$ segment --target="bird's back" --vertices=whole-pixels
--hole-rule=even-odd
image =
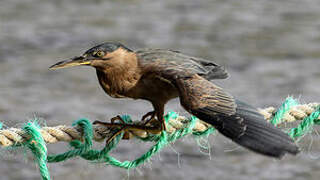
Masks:
[[[228,77],[227,71],[221,66],[211,61],[200,58],[189,56],[184,54],[177,51],[160,49],[143,49],[141,50],[137,50],[136,52],[139,62],[142,66],[146,66],[150,65],[155,64],[160,68],[173,69],[179,71],[186,71],[192,74],[197,74],[203,77],[208,80],[219,79],[224,79]]]

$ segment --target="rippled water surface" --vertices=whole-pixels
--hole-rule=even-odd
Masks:
[[[8,126],[20,127],[24,122],[35,117],[42,117],[48,125],[69,124],[81,117],[104,120],[119,114],[129,113],[136,119],[152,108],[147,102],[124,99],[113,99],[104,94],[99,86],[93,69],[85,67],[75,68],[52,72],[48,70],[49,66],[62,59],[78,55],[94,45],[106,41],[119,41],[134,49],[147,47],[176,49],[189,54],[213,60],[227,68],[231,75],[228,80],[216,82],[236,96],[258,107],[277,106],[289,95],[297,96],[303,102],[319,102],[320,66],[320,2],[316,0],[270,0],[260,1],[244,0],[240,1],[224,0],[165,0],[161,1],[133,0],[107,1],[97,0],[91,1],[79,0],[57,1],[41,0],[1,0],[0,6],[0,120]],[[300,143],[304,152],[296,157],[286,157],[280,161],[266,158],[252,153],[240,148],[221,136],[210,136],[211,150],[211,157],[199,151],[196,141],[191,138],[186,138],[167,148],[153,158],[152,163],[147,163],[136,170],[128,171],[99,164],[93,164],[77,159],[49,166],[53,179],[128,179],[197,179],[241,180],[256,179],[304,179],[318,180],[320,166],[319,139],[317,135],[304,137]],[[39,179],[38,171],[29,155],[24,155],[22,149],[13,152],[1,151],[0,180],[15,179]],[[123,142],[113,154],[123,160],[132,159],[146,151],[149,145],[135,141]],[[67,149],[66,144],[49,145],[49,153],[57,153]],[[167,108],[185,114],[175,99]]]

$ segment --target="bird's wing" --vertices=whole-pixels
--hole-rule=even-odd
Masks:
[[[217,86],[205,79],[197,75],[192,75],[186,78],[178,78],[174,80],[174,85],[175,84],[179,91],[180,99],[181,103],[186,109],[192,113],[191,111],[197,109],[201,109],[204,111],[208,110],[213,115],[220,113],[227,115],[231,115],[235,114],[236,110],[236,106],[234,98],[226,92],[221,88]]]
[[[274,157],[281,157],[287,153],[296,154],[300,151],[291,138],[286,134],[269,123],[267,123],[262,115],[258,113],[256,109],[249,105],[240,101],[234,99],[231,95],[227,93],[221,88],[216,86],[212,83],[198,75],[192,75],[186,76],[185,71],[183,76],[178,76],[175,73],[169,72],[166,78],[171,77],[171,81],[178,89],[181,104],[186,110],[200,119],[212,125],[221,133],[235,142],[249,149],[262,154]]]
[[[197,74],[209,80],[216,79],[224,79],[228,77],[227,71],[221,66],[211,61],[186,55],[181,53],[177,51],[158,49],[147,49],[141,50],[136,51],[139,61],[143,66],[154,65],[155,63],[158,67],[163,66],[168,69],[170,68],[173,69],[185,71],[186,70],[193,74]]]
[[[266,155],[274,157],[282,157],[285,153],[297,154],[299,150],[290,137],[279,129],[278,129],[271,124],[266,122],[263,116],[257,112],[255,108],[235,99],[234,97],[227,93],[221,88],[208,81],[214,77],[220,77],[227,73],[219,66],[215,64],[209,65],[213,69],[217,68],[218,70],[214,72],[209,70],[208,66],[203,65],[205,61],[198,60],[194,60],[190,57],[181,54],[176,52],[160,50],[149,50],[143,51],[137,53],[143,72],[155,74],[169,82],[176,87],[179,93],[180,103],[186,110],[200,119],[212,125],[221,133],[235,142],[253,151]]]
[[[171,80],[172,82],[177,88],[179,92],[180,103],[187,111],[196,116],[200,119],[214,126],[219,130],[224,131],[226,127],[228,131],[226,131],[228,137],[234,138],[238,137],[242,135],[245,129],[242,119],[232,119],[230,123],[225,117],[231,117],[235,115],[237,106],[236,102],[232,95],[226,92],[221,88],[217,86],[200,76],[196,75],[191,75],[189,76],[184,76],[184,78],[179,77]]]

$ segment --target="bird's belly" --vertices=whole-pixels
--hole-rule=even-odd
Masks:
[[[144,99],[152,100],[156,100],[157,101],[161,100],[165,102],[169,101],[171,99],[178,97],[178,90],[177,92],[176,88],[169,86],[150,86],[148,89],[147,93],[146,91],[145,94]]]
[[[110,97],[117,98],[125,98],[126,97],[123,93],[119,91],[119,92],[113,90],[112,92],[111,88],[104,86],[103,89]]]

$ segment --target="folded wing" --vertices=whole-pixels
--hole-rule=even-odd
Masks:
[[[148,66],[157,65],[158,68],[162,66],[167,69],[167,70],[171,68],[177,71],[188,71],[193,74],[197,74],[202,77],[208,80],[219,79],[224,79],[228,77],[228,74],[225,68],[211,61],[186,55],[181,53],[177,51],[157,49],[148,49],[142,50],[135,51],[140,61],[138,61],[144,65],[142,66]]]
[[[174,82],[179,91],[181,104],[186,110],[200,119],[214,126],[218,131],[238,144],[258,153],[269,156],[279,158],[287,153],[296,154],[300,151],[291,138],[286,134],[266,121],[262,115],[258,113],[256,109],[249,105],[233,98],[231,95],[223,91],[223,89],[215,85],[202,77],[197,75],[193,75],[186,78],[179,78],[174,80]]]

